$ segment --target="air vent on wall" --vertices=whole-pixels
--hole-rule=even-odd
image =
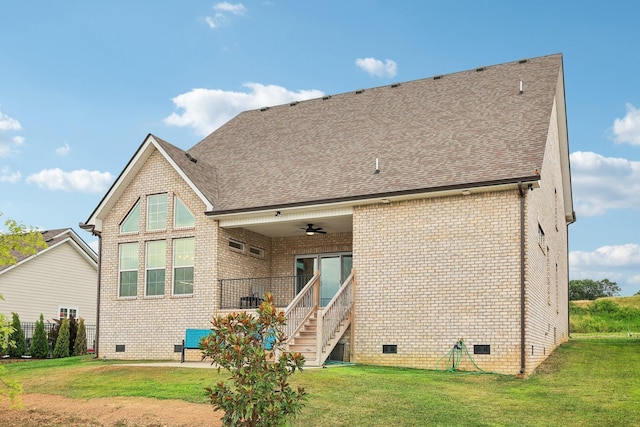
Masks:
[[[382,353],[385,354],[397,354],[397,345],[383,345],[382,348]]]

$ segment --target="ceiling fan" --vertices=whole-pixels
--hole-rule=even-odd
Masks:
[[[304,230],[306,234],[310,236],[316,234],[316,233],[321,234],[326,234],[326,231],[323,231],[323,227],[318,227],[314,228],[313,225],[314,224],[307,224],[307,228],[302,228],[302,230]]]

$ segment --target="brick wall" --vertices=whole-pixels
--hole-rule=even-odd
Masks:
[[[354,335],[354,362],[433,369],[440,358],[446,354],[460,338],[472,349],[475,344],[491,346],[491,355],[474,355],[479,366],[484,370],[514,373],[519,369],[519,283],[519,202],[517,190],[501,192],[427,199],[358,207],[353,214],[353,254],[357,277]],[[382,345],[397,345],[397,354],[382,354]]]
[[[207,328],[217,302],[215,290],[217,285],[216,263],[218,247],[216,243],[218,239],[216,223],[204,215],[205,207],[202,202],[159,153],[155,152],[146,162],[135,178],[112,208],[103,223],[100,318],[99,327],[99,357],[130,359],[179,359],[181,353],[174,353],[174,345],[181,344],[186,328]],[[186,296],[172,296],[172,240],[180,237],[195,237],[194,295]],[[159,239],[166,240],[166,278],[164,295],[145,297],[145,241]],[[139,259],[137,296],[122,298],[118,296],[119,268],[119,243],[139,242]],[[168,192],[167,230],[145,232],[146,195]],[[173,229],[173,195],[178,196],[195,216],[195,228]],[[119,225],[139,198],[141,203],[140,232],[120,235]],[[125,345],[125,352],[116,352],[116,345]]]
[[[529,373],[552,352],[556,346],[568,340],[568,244],[567,227],[563,211],[564,204],[559,160],[558,130],[555,103],[552,113],[553,119],[550,124],[544,161],[541,172],[540,187],[527,192],[526,225],[527,240],[526,257],[526,318],[525,322],[526,338],[525,348],[526,358],[526,369]],[[539,227],[543,232],[542,242],[539,241]]]

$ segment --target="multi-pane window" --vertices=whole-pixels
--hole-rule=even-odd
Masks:
[[[123,221],[120,226],[120,233],[130,233],[139,231],[140,214],[140,204],[139,199]]]
[[[194,238],[174,239],[173,264],[174,269],[173,280],[173,291],[174,295],[187,294],[193,294],[194,268],[194,255],[195,253]]]
[[[195,217],[176,195],[174,199],[174,228],[180,228],[193,227],[195,224]]]
[[[61,307],[59,309],[59,319],[64,319],[73,317],[73,318],[77,319],[77,309],[75,308]]]
[[[165,274],[166,242],[163,240],[159,241],[150,241],[146,243],[146,296],[160,295],[164,295],[165,279]]]
[[[138,243],[126,243],[120,245],[119,250],[119,297],[127,297],[136,296],[137,292],[138,272]]]
[[[147,231],[167,229],[167,194],[157,194],[153,195],[147,196]]]

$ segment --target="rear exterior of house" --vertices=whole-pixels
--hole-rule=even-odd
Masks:
[[[510,374],[529,373],[568,337],[568,226],[573,220],[562,63],[560,54],[242,113],[186,152],[150,134],[83,227],[100,236],[99,357],[130,359],[179,359],[187,329],[207,329],[212,316],[238,310],[253,310],[268,291],[289,317],[290,349],[303,352],[311,364],[321,365],[336,346],[353,362],[432,369],[462,339],[480,369]],[[475,369],[468,361],[460,368]]]

